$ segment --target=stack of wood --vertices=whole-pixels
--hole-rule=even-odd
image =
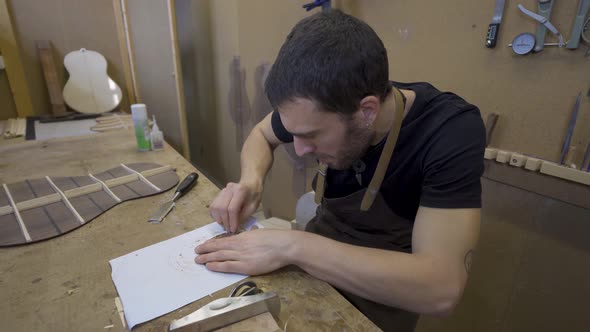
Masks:
[[[26,132],[26,119],[24,118],[12,118],[8,119],[5,125],[4,132],[3,134],[5,138],[13,138],[21,136],[24,136]]]
[[[130,114],[112,114],[110,115],[106,115],[96,118],[97,124],[89,129],[97,132],[101,132],[119,129],[125,129],[132,128],[133,124],[132,119]]]

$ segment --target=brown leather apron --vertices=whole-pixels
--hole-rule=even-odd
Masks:
[[[372,180],[368,187],[347,196],[338,198],[323,198],[327,165],[320,165],[316,187],[316,202],[321,203],[316,212],[316,216],[306,225],[306,230],[341,242],[359,246],[406,252],[411,252],[411,221],[398,216],[391,210],[379,191],[396,143],[403,119],[404,107],[400,91],[394,87],[396,107],[396,114]],[[371,301],[342,290],[339,290],[349,301],[384,331],[414,331],[419,315]]]

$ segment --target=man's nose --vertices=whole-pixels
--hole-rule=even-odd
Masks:
[[[307,154],[311,153],[315,151],[315,146],[304,140],[300,138],[294,137],[294,141],[293,141],[296,154],[300,157],[302,157]]]

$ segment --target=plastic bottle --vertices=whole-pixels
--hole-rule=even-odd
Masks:
[[[145,104],[132,104],[131,107],[132,116],[138,148],[139,151],[150,151],[150,133],[148,123],[147,112]]]
[[[153,115],[153,123],[152,130],[150,135],[151,145],[152,150],[162,150],[164,147],[164,142],[162,130],[161,132],[156,122],[155,115]]]

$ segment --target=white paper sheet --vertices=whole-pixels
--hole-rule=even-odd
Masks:
[[[205,226],[173,238],[130,253],[109,261],[112,268],[112,278],[121,299],[128,327],[131,329],[136,325],[163,315],[215,292],[248,277],[243,275],[218,273],[207,270],[203,265],[196,264],[193,259],[197,256],[193,251],[197,245],[225,231],[217,222]],[[252,218],[246,224],[248,230],[256,223],[256,219]]]

